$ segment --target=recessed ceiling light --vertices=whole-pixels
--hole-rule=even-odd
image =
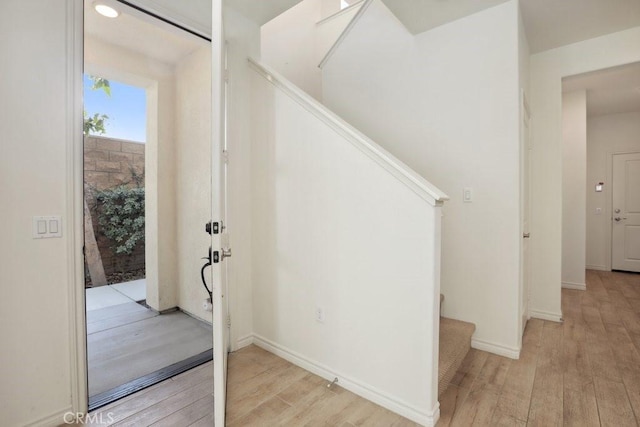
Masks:
[[[119,16],[119,12],[117,10],[110,6],[103,3],[94,3],[94,8],[97,12],[103,16],[110,18],[115,18]]]

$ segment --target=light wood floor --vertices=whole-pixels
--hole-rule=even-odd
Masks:
[[[562,290],[564,324],[532,319],[527,326],[520,360],[513,360],[472,349],[454,379],[454,383],[441,398],[441,419],[437,426],[599,426],[636,426],[640,417],[640,275],[588,271],[587,276],[588,291]],[[229,356],[228,426],[359,426],[414,426],[411,422],[339,388],[328,390],[325,381],[253,345]],[[110,412],[114,419],[111,424],[137,426],[159,425],[176,426],[212,426],[212,367],[207,364],[103,408],[92,415],[102,414],[105,421]]]
[[[441,418],[438,426],[469,426],[473,425],[494,426],[637,426],[640,417],[640,274],[631,274],[587,271],[587,291],[562,290],[562,307],[564,320],[562,324],[531,319],[526,327],[520,360],[512,360],[472,349],[457,374],[452,385],[441,398]]]

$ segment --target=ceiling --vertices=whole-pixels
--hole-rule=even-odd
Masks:
[[[535,53],[599,36],[623,30],[640,25],[640,0],[520,0],[521,8],[531,53]],[[414,35],[503,3],[508,0],[382,0],[385,4]]]
[[[531,53],[535,53],[634,27],[640,25],[640,0],[520,0],[524,23],[526,30]]]
[[[640,63],[627,65],[602,70],[570,77],[563,79],[563,92],[569,92],[579,90],[587,90],[587,116],[595,116],[640,111]]]
[[[98,14],[92,6],[92,0],[85,0],[85,34],[92,37],[146,56],[168,64],[174,64],[192,52],[208,43],[201,39],[171,26],[143,15],[122,5],[113,4],[122,13],[115,19],[106,18]]]
[[[126,0],[130,3],[140,7],[157,15],[175,22],[179,22],[182,26],[210,38],[212,33],[211,29],[212,23],[212,0],[190,0],[186,1],[168,0]]]
[[[303,0],[224,0],[225,5],[229,6],[236,10],[246,17],[260,25],[264,24],[301,2]]]
[[[520,2],[531,53],[536,53],[595,37],[623,30],[640,25],[640,0],[519,0]],[[417,34],[447,23],[500,4],[509,0],[382,0],[386,5],[404,24],[412,33]],[[202,34],[211,35],[211,0],[192,0],[186,1],[166,0],[127,0],[161,16],[179,21],[183,25]],[[264,24],[295,5],[302,0],[223,0],[226,4],[260,25]]]
[[[640,0],[520,0],[523,18],[531,53],[539,52],[633,27],[640,26]],[[202,45],[202,41],[165,24],[163,29],[151,23],[149,18],[138,12],[125,13],[116,19],[107,19],[98,15],[91,6],[93,0],[85,0],[86,15],[85,22],[87,34],[167,63],[175,63]],[[564,81],[564,90],[588,89],[589,115],[597,115],[640,110],[640,65],[633,65],[572,77]],[[419,33],[500,4],[509,0],[382,0],[391,11],[414,33]],[[177,21],[201,34],[211,34],[211,0],[194,0],[177,2],[173,0],[127,0],[168,19]],[[260,25],[264,24],[295,5],[302,0],[224,0],[226,4]]]
[[[508,0],[382,0],[385,4],[407,28],[411,33],[416,34],[424,32],[436,27],[478,12],[505,2]]]

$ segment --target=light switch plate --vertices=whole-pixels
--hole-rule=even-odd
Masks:
[[[469,187],[465,187],[463,190],[463,202],[466,203],[471,203],[473,200],[473,189]]]
[[[33,216],[33,239],[58,238],[62,237],[62,227],[61,216]]]

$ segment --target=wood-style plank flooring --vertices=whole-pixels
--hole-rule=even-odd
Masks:
[[[527,323],[520,360],[513,360],[472,349],[455,376],[453,384],[441,397],[441,419],[437,426],[617,426],[638,426],[640,419],[640,274],[587,271],[587,291],[562,289],[562,307],[564,320],[562,324],[532,319]]]
[[[563,324],[532,319],[527,326],[520,360],[513,360],[472,349],[457,373],[450,387],[441,398],[441,418],[437,426],[637,426],[640,418],[640,275],[589,271],[587,275],[587,291],[562,290]],[[229,356],[228,426],[411,426],[415,424],[340,388],[327,389],[325,381],[255,346],[250,346]],[[98,410],[93,415],[103,414],[102,420],[113,421],[94,425],[167,426],[212,426],[212,367],[207,364]]]

